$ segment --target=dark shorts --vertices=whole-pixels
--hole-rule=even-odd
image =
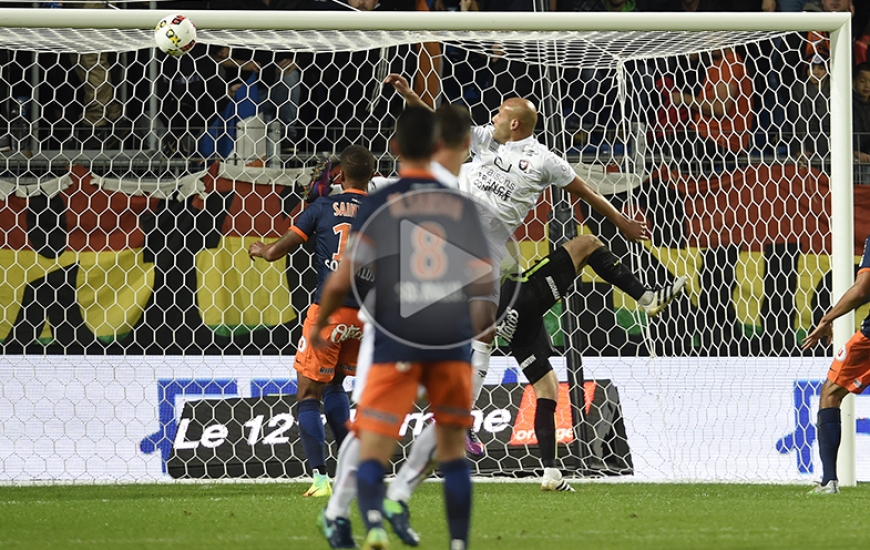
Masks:
[[[568,291],[574,283],[576,276],[572,259],[563,246],[524,272],[519,278],[506,280],[502,287],[499,308],[499,318],[503,318],[498,328],[498,335],[509,343],[510,349],[530,383],[535,383],[553,369],[547,359],[555,353],[543,321],[544,316]],[[511,302],[516,293],[516,299]]]

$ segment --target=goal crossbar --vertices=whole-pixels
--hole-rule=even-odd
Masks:
[[[224,29],[265,30],[290,29],[294,30],[471,31],[665,31],[678,29],[685,31],[836,31],[851,21],[849,13],[726,13],[704,14],[674,13],[630,13],[614,16],[604,13],[552,13],[484,12],[456,14],[445,12],[382,13],[378,12],[330,12],[327,18],[322,12],[288,11],[266,12],[186,10],[185,14],[195,21],[199,30]],[[42,28],[148,29],[153,27],[154,14],[146,10],[52,10],[18,8],[3,10],[3,27]]]

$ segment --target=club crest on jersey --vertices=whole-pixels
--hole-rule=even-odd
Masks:
[[[518,163],[518,168],[522,171],[526,173],[528,173],[530,165],[529,161],[526,159],[521,159]]]

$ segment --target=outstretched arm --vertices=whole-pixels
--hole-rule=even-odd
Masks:
[[[818,325],[805,337],[800,349],[805,350],[815,345],[824,338],[830,339],[832,335],[832,324],[834,320],[870,301],[870,271],[863,271],[858,274],[855,282],[832,308],[820,319]]]
[[[275,261],[285,256],[294,250],[305,241],[302,235],[298,233],[293,229],[289,229],[279,240],[267,245],[262,242],[258,241],[252,244],[249,249],[249,255],[252,259],[258,257],[262,258],[270,262]]]
[[[592,188],[579,176],[575,176],[573,181],[567,185],[564,189],[586,201],[591,207],[611,221],[623,234],[629,241],[646,240],[650,238],[649,231],[645,222],[627,218],[610,203],[608,199]]]
[[[407,80],[402,76],[395,73],[390,73],[383,82],[386,84],[392,85],[397,92],[405,99],[407,105],[412,106],[420,106],[425,107],[431,110],[433,108],[424,101],[418,95],[410,86]]]

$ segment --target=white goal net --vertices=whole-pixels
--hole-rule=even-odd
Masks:
[[[384,176],[397,170],[387,142],[403,100],[381,81],[391,71],[406,75],[424,99],[467,106],[476,124],[487,124],[503,100],[517,95],[534,101],[540,114],[536,138],[572,163],[577,173],[628,216],[644,216],[652,230],[651,242],[629,245],[610,222],[583,203],[547,190],[515,236],[526,267],[578,233],[596,234],[651,287],[688,276],[688,292],[657,318],[647,318],[629,297],[585,270],[571,296],[546,315],[546,325],[560,354],[551,360],[563,384],[558,413],[559,456],[563,470],[585,476],[631,475],[643,480],[802,480],[816,472],[815,425],[819,389],[832,349],[799,350],[800,339],[846,287],[870,224],[858,217],[852,230],[848,51],[843,51],[839,16],[767,19],[751,14],[726,19],[534,15],[333,14],[322,23],[309,13],[188,12],[199,28],[196,48],[176,59],[153,48],[153,28],[163,11],[7,10],[0,23],[0,482],[161,480],[175,478],[294,477],[307,475],[295,418],[296,375],[291,363],[316,283],[311,244],[274,263],[248,259],[249,244],[282,236],[307,204],[302,193],[314,165],[355,143],[371,149]],[[474,461],[479,474],[521,476],[540,468],[535,448],[533,392],[505,346],[499,345],[474,415],[487,455]],[[401,454],[429,418],[421,409],[406,419]],[[858,446],[866,445],[870,399],[857,398]],[[857,477],[870,479],[870,462],[858,462]],[[868,167],[855,164],[855,184],[862,183]],[[837,325],[843,342],[853,320]],[[870,196],[857,184],[854,200]]]

